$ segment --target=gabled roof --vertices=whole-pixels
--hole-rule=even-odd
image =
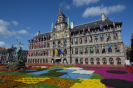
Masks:
[[[74,28],[70,30],[73,32],[74,31],[83,30],[84,27],[84,29],[88,29],[89,26],[91,30],[91,27],[93,30],[94,26],[96,28],[100,28],[99,24],[102,24],[103,26],[107,26],[107,22],[108,24],[108,26],[113,25],[113,20],[112,22],[110,19],[106,18],[105,21],[102,21],[102,19],[100,20],[95,21],[82,24],[74,26]],[[123,22],[114,22],[116,24],[120,24],[121,27],[122,23]]]

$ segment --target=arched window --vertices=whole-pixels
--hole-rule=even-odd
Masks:
[[[40,59],[40,63],[42,63],[42,59]]]
[[[48,59],[46,59],[46,63],[48,63]]]
[[[96,60],[98,65],[99,63],[100,65],[100,59],[98,58]]]
[[[94,60],[95,59],[91,58],[91,64],[94,64]]]
[[[37,63],[39,63],[39,58],[38,61]]]
[[[106,58],[103,58],[103,64],[107,64]]]
[[[85,61],[86,64],[88,64],[88,58],[86,58]]]
[[[121,59],[119,58],[116,59],[117,64],[121,64]]]
[[[67,61],[65,57],[63,60],[63,63],[67,63]]]
[[[111,64],[113,64],[114,63],[113,58],[109,58],[110,65]]]
[[[83,64],[83,58],[80,59],[80,64]]]
[[[45,59],[43,59],[43,63],[45,63]]]
[[[54,63],[54,59],[53,60],[52,58],[51,63]]]
[[[78,58],[76,58],[75,61],[75,63],[78,63]]]
[[[33,58],[33,63],[35,63],[34,60]]]

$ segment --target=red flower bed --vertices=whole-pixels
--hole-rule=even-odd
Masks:
[[[132,72],[133,74],[133,67],[131,66],[126,65],[126,68]]]

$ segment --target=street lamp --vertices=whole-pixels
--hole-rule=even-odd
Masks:
[[[69,33],[70,45],[70,63],[72,63],[71,52],[71,29],[69,28],[70,33],[69,31]]]

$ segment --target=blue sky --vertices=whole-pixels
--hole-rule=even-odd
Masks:
[[[106,0],[0,0],[0,47],[10,48],[12,45],[17,46],[17,42],[16,39],[18,39],[24,44],[23,47],[24,50],[28,50],[28,40],[33,38],[37,32],[38,31],[40,31],[40,33],[43,33],[51,31],[51,26],[52,22],[55,24],[59,10],[60,7],[63,14],[67,17],[69,17],[70,22],[74,21],[74,25],[77,25],[101,19],[101,13],[103,13],[108,14],[108,18],[113,21],[116,22],[123,22],[121,29],[122,29],[121,35],[122,39],[126,46],[130,44],[131,33],[132,35],[133,31],[132,27],[133,21],[133,5],[132,7],[133,0]]]

